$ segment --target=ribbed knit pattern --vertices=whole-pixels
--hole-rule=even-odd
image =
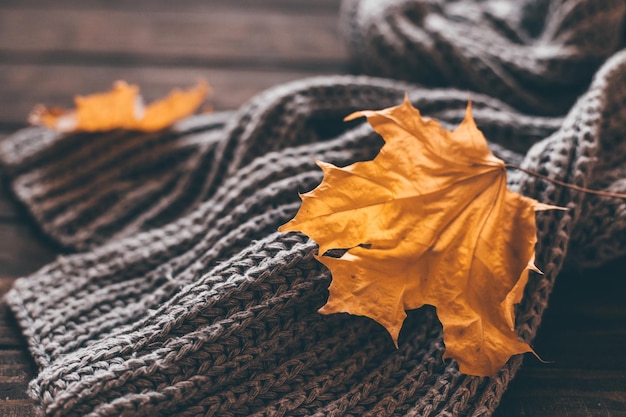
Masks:
[[[527,112],[535,114],[564,114],[586,88],[594,72],[622,43],[622,28],[626,6],[623,0],[407,0],[344,0],[342,4],[342,26],[349,43],[355,67],[368,73],[416,82],[432,86],[454,86],[490,94]]]
[[[441,326],[432,307],[409,312],[397,350],[383,328],[367,318],[344,315],[321,316],[316,311],[325,301],[331,274],[313,258],[318,247],[301,234],[274,232],[299,209],[299,194],[315,187],[323,177],[315,159],[342,165],[375,157],[383,142],[364,121],[342,122],[343,117],[355,110],[382,108],[400,103],[405,93],[424,115],[439,119],[451,128],[462,119],[468,96],[467,90],[425,88],[390,79],[361,76],[329,76],[302,80],[271,88],[230,114],[201,115],[182,121],[169,131],[150,134],[119,132],[62,136],[37,127],[22,130],[3,142],[2,159],[11,175],[13,190],[45,232],[70,250],[90,250],[65,256],[17,282],[5,299],[17,318],[39,370],[29,389],[45,416],[62,416],[409,415],[414,416],[491,415],[522,360],[514,356],[492,379],[460,375],[455,361],[442,361],[443,347]],[[585,92],[562,118],[520,114],[509,94],[495,99],[475,91],[471,95],[475,118],[497,156],[560,181],[580,186],[626,191],[626,54],[623,50],[606,61],[588,86],[582,78],[574,85]],[[514,171],[509,173],[509,188],[546,203],[566,206],[569,210],[538,213],[537,263],[545,275],[532,274],[517,317],[519,337],[531,343],[569,247],[590,263],[604,261],[626,253],[626,206],[623,200],[594,197]],[[370,30],[357,17],[379,2],[347,2],[343,9],[356,34]],[[474,1],[458,2],[410,2],[420,8],[433,5],[474,5]],[[591,31],[587,24],[572,22],[567,28]],[[486,84],[479,90],[497,95],[500,91],[496,83],[492,92]],[[570,8],[587,1],[553,3]],[[623,2],[615,3],[614,13],[622,12]],[[393,26],[401,20],[386,19]]]

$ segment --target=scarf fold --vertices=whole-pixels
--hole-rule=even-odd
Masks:
[[[343,0],[342,5],[342,31],[348,41],[351,60],[356,70],[376,75],[416,82],[432,86],[452,86],[485,93],[499,98],[525,112],[533,114],[560,115],[566,113],[580,94],[584,92],[597,68],[622,45],[622,30],[626,6],[623,0],[519,0],[393,0],[382,2],[375,0]]]

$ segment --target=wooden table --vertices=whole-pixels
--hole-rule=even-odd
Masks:
[[[0,4],[0,139],[24,125],[29,110],[38,103],[70,106],[73,94],[107,90],[117,78],[138,83],[148,99],[160,97],[174,87],[192,85],[199,77],[208,80],[215,90],[209,100],[216,109],[233,109],[258,92],[273,85],[311,75],[347,72],[346,53],[337,30],[338,0],[180,0],[175,2],[163,0],[106,1],[90,0],[3,0]],[[560,275],[534,347],[548,363],[541,363],[530,356],[506,393],[496,416],[626,416],[626,309],[625,294],[626,262],[625,258],[598,270],[572,269]],[[17,277],[26,275],[53,259],[60,251],[39,232],[23,208],[12,200],[3,175],[0,191],[0,296],[6,292]],[[35,370],[19,330],[4,305],[0,305],[0,416],[35,416],[34,408],[26,393],[27,385]]]

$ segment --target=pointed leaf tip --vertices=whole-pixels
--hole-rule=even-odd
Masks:
[[[395,345],[408,310],[427,305],[435,306],[442,328],[447,357],[457,359],[462,373],[484,376],[494,375],[512,355],[533,351],[528,344],[520,340],[515,330],[514,306],[521,301],[530,270],[535,270],[533,259],[536,239],[535,210],[542,204],[506,189],[506,170],[503,162],[494,156],[488,148],[486,140],[471,118],[471,101],[466,108],[467,121],[452,133],[433,120],[425,120],[405,96],[404,102],[398,106],[378,111],[354,112],[346,120],[364,116],[385,141],[382,151],[371,161],[359,162],[344,168],[332,169],[332,164],[318,163],[324,174],[323,182],[306,196],[297,215],[299,225],[292,227],[305,233],[318,244],[321,254],[330,249],[347,250],[339,259],[321,255],[317,259],[329,268],[332,274],[328,302],[319,312],[326,314],[341,312],[370,317],[387,329]]]

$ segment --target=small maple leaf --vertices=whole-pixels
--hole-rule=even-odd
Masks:
[[[186,91],[174,90],[169,95],[162,99],[145,106],[137,85],[130,85],[123,81],[116,81],[111,91],[87,96],[76,96],[74,100],[76,107],[73,111],[54,107],[36,106],[29,116],[30,123],[36,125],[43,125],[55,130],[62,132],[84,131],[91,132],[118,129],[149,131],[156,131],[167,127],[176,121],[194,112],[204,100],[209,90],[208,83],[200,82],[194,87]]]
[[[319,255],[331,249],[348,249],[341,257],[317,256],[318,260],[329,268],[332,274],[329,299],[319,312],[326,314],[343,312],[370,317],[386,328],[397,346],[399,333],[406,316],[405,310],[415,309],[427,304],[435,307],[442,325],[447,357],[457,359],[461,373],[484,376],[493,375],[512,355],[533,351],[528,344],[520,340],[514,328],[514,305],[521,301],[529,269],[538,270],[534,265],[534,249],[536,241],[535,211],[554,208],[506,189],[506,164],[493,155],[471,116],[471,103],[467,108],[465,119],[454,131],[449,131],[433,120],[423,118],[405,97],[404,104],[379,111],[361,111],[348,116],[346,121],[364,116],[386,142],[373,161],[359,162],[343,168],[319,162],[324,174],[323,182],[315,189],[302,195],[302,205],[296,216],[278,230],[303,232],[319,244]]]

